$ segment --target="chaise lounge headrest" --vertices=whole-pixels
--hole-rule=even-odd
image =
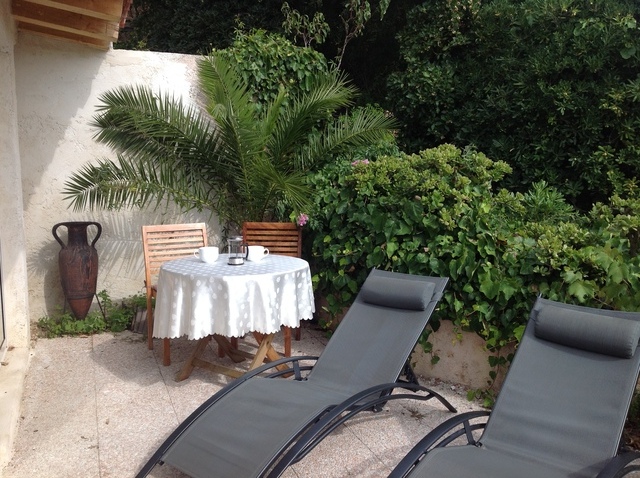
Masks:
[[[549,305],[545,305],[538,313],[535,319],[535,335],[539,338],[570,347],[602,354],[625,358],[631,358],[635,353],[640,335],[640,322],[619,317],[614,317]]]
[[[405,310],[425,310],[432,298],[435,286],[433,282],[427,282],[385,277],[376,277],[374,276],[367,279],[361,290],[360,294],[363,301],[369,304]]]

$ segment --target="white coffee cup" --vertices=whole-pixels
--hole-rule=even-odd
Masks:
[[[219,256],[219,251],[218,247],[212,246],[202,247],[198,249],[199,250],[194,252],[194,256],[198,257],[202,262],[208,263],[212,263],[216,262]]]
[[[269,250],[262,246],[248,246],[247,258],[249,261],[256,262],[261,260],[269,254]]]

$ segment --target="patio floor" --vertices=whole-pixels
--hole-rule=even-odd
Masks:
[[[172,340],[172,366],[162,367],[161,344],[157,341],[154,351],[149,351],[141,335],[131,332],[71,338],[38,339],[34,344],[22,402],[20,423],[11,460],[0,475],[6,478],[61,477],[133,477],[167,435],[199,405],[232,379],[197,368],[186,381],[176,382],[174,377],[195,344],[184,339]],[[382,412],[375,414],[366,413],[338,429],[308,456],[285,473],[285,477],[342,477],[346,476],[385,477],[406,451],[430,429],[452,415],[434,400],[428,402],[398,401],[388,404]],[[293,355],[319,355],[327,341],[325,334],[310,324],[304,324],[301,342],[293,341]],[[477,404],[469,402],[462,387],[422,378],[421,383],[440,392],[461,411],[477,409]],[[164,467],[156,467],[150,477],[184,476]],[[207,352],[210,360],[218,360],[216,351],[210,346]]]

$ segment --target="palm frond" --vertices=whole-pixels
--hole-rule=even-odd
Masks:
[[[264,157],[254,165],[253,175],[252,179],[260,184],[265,185],[259,191],[255,191],[251,198],[251,211],[258,217],[267,217],[273,212],[271,209],[277,202],[283,200],[296,210],[305,210],[310,206],[312,194],[310,189],[305,182],[306,173],[299,171],[285,171],[279,170],[273,162],[266,157]]]
[[[348,115],[343,115],[334,122],[328,125],[322,134],[312,136],[302,152],[296,156],[296,160],[302,162],[295,167],[301,169],[308,168],[310,164],[315,164],[330,155],[341,151],[349,147],[356,147],[375,143],[384,139],[398,126],[397,121],[380,110],[364,109],[358,109]]]
[[[221,146],[221,154],[229,171],[229,180],[235,184],[235,188],[241,190],[247,188],[248,178],[247,172],[250,168],[254,157],[264,150],[263,137],[260,132],[260,123],[257,117],[257,109],[245,84],[238,73],[223,57],[212,54],[198,61],[198,74],[200,87],[207,97],[207,108],[216,124]]]
[[[269,138],[276,127],[277,127],[278,121],[282,112],[284,103],[287,98],[287,91],[282,87],[280,87],[278,94],[273,102],[267,105],[266,110],[261,122],[261,135],[265,138]]]
[[[325,76],[318,78],[316,83],[309,93],[303,94],[293,99],[288,106],[283,108],[267,145],[275,161],[290,157],[298,144],[306,142],[308,137],[322,120],[329,120],[334,112],[350,106],[356,93],[356,88],[348,84],[344,75],[334,71]]]
[[[63,193],[74,209],[99,208],[109,209],[155,207],[167,201],[175,202],[182,210],[212,208],[225,226],[245,220],[261,220],[272,215],[276,206],[283,201],[296,210],[305,210],[310,203],[311,191],[305,183],[305,174],[326,155],[348,145],[359,145],[381,139],[396,124],[378,112],[359,113],[340,119],[333,118],[334,113],[352,105],[357,90],[337,71],[316,79],[309,92],[286,100],[284,89],[261,115],[238,71],[223,58],[213,54],[198,61],[199,84],[206,97],[206,110],[187,104],[173,96],[154,92],[146,86],[119,87],[102,95],[93,124],[98,130],[94,138],[118,152],[118,161],[103,160],[94,165],[86,166],[67,180]],[[324,131],[319,126],[328,123]]]
[[[126,151],[129,155],[156,156],[166,157],[178,155],[188,152],[194,153],[203,149],[210,150],[212,140],[215,144],[214,127],[208,119],[200,114],[194,107],[184,105],[182,101],[171,96],[153,93],[150,88],[142,86],[121,86],[102,95],[98,107],[99,114],[94,117],[92,125],[100,129],[95,135],[96,141],[107,145],[118,152]]]
[[[198,60],[198,75],[200,87],[207,97],[207,109],[220,130],[227,148],[236,155],[251,147],[256,136],[255,131],[255,123],[257,110],[246,85],[237,72],[223,57],[213,54]]]
[[[94,165],[87,165],[68,179],[63,190],[64,198],[69,201],[74,210],[87,209],[91,210],[99,208],[110,210],[116,210],[130,208],[156,207],[164,201],[171,200],[186,210],[195,209],[201,210],[212,206],[212,190],[211,185],[171,171],[167,168],[156,168],[148,162],[142,162],[120,155],[117,164],[110,160],[102,160]]]

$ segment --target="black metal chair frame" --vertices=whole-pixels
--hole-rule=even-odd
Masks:
[[[275,456],[262,476],[271,478],[280,476],[289,466],[301,460],[335,429],[362,411],[379,411],[381,406],[390,400],[409,399],[424,401],[435,399],[442,403],[451,413],[458,412],[446,399],[436,392],[413,382],[399,381],[375,386],[356,394],[335,407],[326,410],[324,414],[300,434],[291,438],[289,445],[295,442],[295,445],[285,447],[279,455]],[[157,464],[162,464],[162,456],[181,435],[207,410],[223,397],[253,377],[278,378],[289,376],[293,380],[305,380],[303,373],[313,370],[313,365],[301,363],[318,360],[318,356],[299,356],[290,358],[286,357],[259,367],[232,382],[206,401],[187,418],[165,441],[136,476],[140,478],[146,477]],[[397,389],[405,389],[414,393],[391,393]],[[288,365],[288,368],[280,368],[281,365]],[[418,395],[421,391],[425,395]],[[275,372],[269,373],[272,368]]]
[[[388,478],[404,478],[410,475],[411,471],[420,460],[433,449],[447,446],[461,437],[466,437],[466,445],[477,446],[478,443],[474,436],[474,432],[483,431],[490,416],[490,411],[473,411],[459,414],[445,421],[436,427],[417,443],[412,449],[398,464]],[[634,461],[640,460],[640,452],[619,447],[620,453],[610,461],[604,469],[598,474],[597,478],[621,478],[631,473],[640,471],[640,464],[630,464]],[[476,419],[485,421],[471,422]]]
[[[456,415],[445,421],[433,429],[424,437],[407,453],[387,478],[411,478],[413,469],[433,450],[453,445],[457,447],[474,446],[481,446],[480,442],[482,438],[476,439],[485,429],[491,417],[491,411],[473,411]],[[620,443],[621,437],[617,445],[618,453],[607,461],[605,466],[601,469],[596,478],[619,478],[640,470],[640,464],[632,462],[640,459],[640,452],[622,447]],[[422,469],[423,477],[426,470]]]
[[[409,363],[410,353],[414,345],[405,341],[404,345],[394,347],[396,360],[402,355],[404,366],[393,365],[393,360],[381,375],[389,377],[390,370],[396,370],[394,382],[376,384],[366,372],[349,377],[349,387],[341,393],[332,392],[326,406],[319,402],[316,409],[310,410],[304,422],[299,421],[290,428],[291,433],[282,435],[278,445],[274,443],[268,453],[251,471],[251,476],[274,477],[280,476],[288,467],[302,459],[329,434],[345,422],[363,411],[377,412],[389,401],[403,399],[427,400],[436,399],[454,414],[457,410],[440,394],[420,385]],[[165,441],[136,476],[140,478],[147,476],[156,465],[167,462],[175,466],[173,459],[168,458],[178,447],[184,451],[185,441],[195,436],[188,429],[208,423],[212,413],[219,409],[221,402],[230,404],[226,397],[244,384],[271,383],[272,379],[301,382],[318,383],[332,376],[336,359],[335,352],[343,350],[346,342],[360,325],[378,320],[357,310],[339,327],[346,327],[339,340],[338,332],[323,354],[325,367],[320,367],[321,357],[307,356],[282,358],[264,365],[240,377],[216,393],[193,412]],[[398,324],[387,316],[386,307],[391,315],[394,307],[403,310],[407,321],[412,321],[410,336],[417,338],[437,303],[446,284],[446,279],[438,279],[438,289],[423,307],[410,302],[416,298],[418,302],[426,300],[420,292],[404,294],[413,287],[407,281],[414,284],[422,291],[423,283],[420,279],[401,279],[400,289],[395,292],[388,291],[385,275],[395,274],[373,270],[370,276],[375,276],[368,287],[357,300],[366,307],[374,307],[377,315],[388,324]],[[373,326],[368,329],[379,338],[388,336]],[[389,304],[382,306],[378,299],[387,293]],[[394,325],[399,335],[406,334],[405,328]],[[428,314],[425,321],[416,319],[422,314]],[[198,476],[206,471],[204,467],[195,472]],[[362,388],[358,385],[359,377],[363,377]],[[377,277],[383,281],[374,286]],[[378,366],[365,362],[376,370]],[[375,347],[368,347],[374,355]],[[268,382],[254,382],[266,378]],[[333,353],[326,353],[332,346]],[[337,385],[340,391],[343,385]]]

